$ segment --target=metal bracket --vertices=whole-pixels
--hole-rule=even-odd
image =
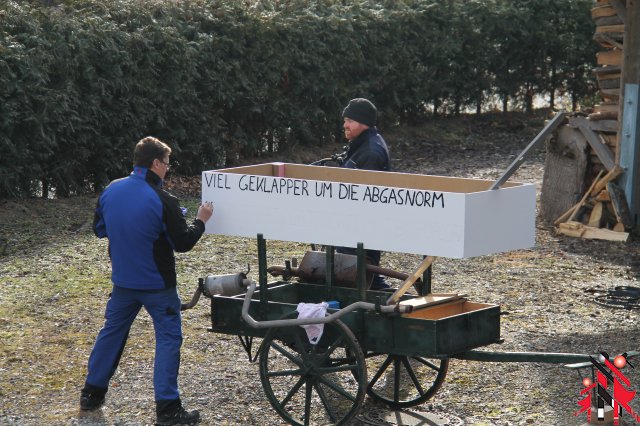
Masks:
[[[253,336],[239,335],[238,336],[238,337],[240,341],[248,356],[250,362],[255,362],[259,356],[262,346],[261,344],[253,357],[251,352],[252,350]]]

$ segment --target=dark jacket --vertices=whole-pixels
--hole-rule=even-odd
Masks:
[[[384,140],[375,127],[371,127],[361,133],[358,137],[350,141],[347,152],[347,155],[343,163],[343,167],[358,169],[384,171],[391,171],[391,166],[388,148]]]
[[[99,197],[94,218],[94,233],[100,238],[109,237],[109,253],[112,264],[112,280],[115,285],[129,289],[150,290],[176,287],[176,276],[174,251],[185,252],[192,249],[204,232],[205,226],[201,220],[195,220],[190,226],[186,222],[177,199],[162,188],[162,180],[153,172],[143,167],[136,166],[130,176],[112,181]]]

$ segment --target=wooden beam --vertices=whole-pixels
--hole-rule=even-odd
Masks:
[[[605,33],[623,33],[624,31],[625,25],[623,24],[618,24],[614,25],[609,25],[597,26],[596,29],[596,34]]]
[[[626,11],[626,21],[624,40],[623,83],[622,87],[626,84],[640,84],[640,2],[637,0],[628,0]]]
[[[600,132],[599,134],[609,148],[615,151],[616,150],[618,149],[617,140],[617,134]]]
[[[600,33],[595,35],[594,35],[593,39],[605,47],[623,49],[623,44],[615,39],[609,35],[605,33]]]
[[[621,67],[619,66],[605,66],[603,67],[598,67],[594,69],[594,71],[598,77],[598,78],[602,78],[599,76],[610,74],[620,74],[621,72]]]
[[[618,124],[616,120],[588,120],[589,126],[593,131],[608,133],[617,133],[618,129]]]
[[[596,53],[597,60],[597,64],[602,65],[612,65],[621,66],[623,58],[622,51],[623,50],[615,49],[613,50],[605,51],[601,51]]]
[[[598,6],[591,9],[591,15],[593,19],[609,16],[616,16],[616,10],[608,4],[603,6]]]
[[[588,122],[589,121],[582,117],[575,117],[574,123],[576,124],[585,137],[587,141],[603,164],[609,171],[615,167],[614,156],[613,154],[606,144],[601,141],[599,137],[590,127]]]
[[[396,304],[400,298],[422,275],[432,264],[435,259],[435,256],[427,256],[421,263],[418,268],[413,274],[406,278],[404,282],[400,286],[392,295],[387,301],[387,305]]]
[[[612,80],[613,81],[614,81],[616,85],[615,87],[619,87],[620,83],[621,72],[616,72],[618,73],[597,74],[596,77],[598,81],[599,84],[603,83],[610,84]]]
[[[581,207],[585,204],[598,181],[604,172],[601,170],[596,178],[593,182],[589,189],[586,191],[581,200],[578,204],[577,203],[574,210],[571,214],[568,221],[572,221],[575,217],[579,211]]]
[[[614,180],[622,174],[623,170],[622,168],[616,165],[613,169],[608,172],[602,179],[598,180],[596,178],[596,183],[593,187],[590,193],[591,196],[595,196],[604,189],[608,183]]]
[[[621,20],[622,20],[623,24],[626,23],[626,8],[625,4],[623,0],[609,0],[609,2],[614,9],[615,9],[616,13]]]
[[[640,172],[638,164],[640,160],[640,0],[627,0],[625,13],[626,21],[624,40],[624,56],[621,86],[620,119],[620,131],[618,132],[619,162],[626,170],[619,182],[624,189],[636,232],[640,229],[640,198],[637,194],[640,190]]]
[[[616,78],[598,79],[598,87],[601,89],[619,89],[620,82],[620,78]]]
[[[434,294],[432,293],[425,296],[408,299],[404,300],[399,303],[402,306],[412,306],[414,310],[416,309],[420,309],[454,301],[459,300],[465,297],[465,295],[456,293],[452,293]]]
[[[602,221],[604,209],[603,210],[604,204],[601,202],[597,202],[591,212],[588,223],[588,226],[600,228]]]
[[[572,216],[574,211],[575,211],[577,205],[574,205],[555,220],[554,223],[555,226],[559,226],[560,224],[565,222]]]
[[[604,26],[622,24],[622,21],[618,15],[617,14],[613,16],[609,16],[599,17],[594,19],[596,27],[600,26]]]
[[[626,242],[630,233],[613,231],[608,229],[597,228],[584,225],[578,222],[567,222],[559,224],[558,231],[561,233],[568,236],[590,239],[599,239],[604,240]]]
[[[589,119],[594,121],[605,120],[610,120],[614,119],[617,120],[618,116],[618,111],[605,111],[603,112],[597,112],[589,114]]]
[[[619,88],[610,89],[600,88],[598,92],[602,98],[608,100],[617,102],[620,96],[620,92]]]
[[[607,191],[609,192],[616,217],[617,221],[623,223],[626,228],[633,228],[634,224],[627,200],[624,191],[616,184],[610,181],[607,185]]]
[[[556,226],[565,221],[573,219],[575,215],[582,206],[586,201],[597,182],[603,174],[602,169],[590,187],[585,193],[580,201],[560,216],[554,223]]]
[[[619,110],[619,103],[617,102],[608,102],[606,103],[600,103],[595,105],[594,107],[594,111],[601,112],[611,112],[615,113],[615,117],[617,118]],[[589,118],[591,119],[592,115],[590,113]]]

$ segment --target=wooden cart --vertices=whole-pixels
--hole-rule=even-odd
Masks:
[[[284,420],[293,425],[326,424],[348,424],[359,411],[366,395],[394,409],[416,406],[423,403],[436,393],[445,379],[451,358],[482,361],[513,362],[577,363],[574,367],[590,367],[590,355],[578,354],[490,352],[473,350],[500,341],[500,309],[498,305],[473,302],[458,294],[435,294],[431,292],[428,258],[417,272],[424,271],[420,278],[416,273],[408,277],[395,294],[383,291],[368,290],[365,255],[362,244],[358,244],[356,285],[350,288],[335,282],[333,247],[327,247],[325,282],[311,283],[290,279],[267,282],[266,241],[258,234],[259,283],[244,279],[245,290],[229,297],[210,293],[212,332],[238,336],[251,361],[258,361],[260,377],[265,394],[273,407]],[[323,318],[298,319],[298,303],[318,304],[323,302],[332,302]],[[323,324],[323,335],[317,343],[311,343],[304,326]],[[419,279],[422,283],[420,289],[422,294],[410,295],[403,291]],[[254,345],[254,338],[259,338],[259,345]]]

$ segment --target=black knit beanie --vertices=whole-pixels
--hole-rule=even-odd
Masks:
[[[375,127],[377,120],[377,109],[369,100],[362,98],[356,98],[351,100],[343,111],[342,116],[366,125],[370,127]]]

